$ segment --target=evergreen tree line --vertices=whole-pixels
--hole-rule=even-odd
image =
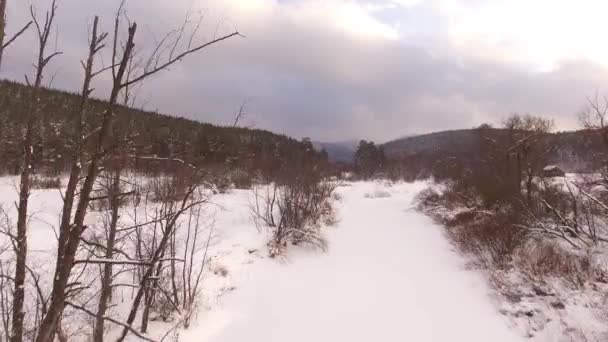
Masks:
[[[355,153],[354,162],[355,170],[359,176],[364,179],[368,179],[375,176],[384,171],[387,164],[387,159],[382,146],[378,146],[372,141],[361,140]]]

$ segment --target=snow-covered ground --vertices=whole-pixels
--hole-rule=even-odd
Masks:
[[[483,277],[465,268],[466,261],[454,252],[442,233],[442,229],[422,214],[412,209],[411,204],[416,193],[424,187],[423,183],[387,186],[373,183],[356,183],[339,189],[342,199],[338,205],[340,222],[326,231],[330,249],[325,253],[301,249],[291,252],[286,260],[259,258],[234,279],[236,289],[199,317],[196,325],[180,334],[180,341],[240,342],[245,341],[402,341],[503,342],[524,340],[509,328],[506,319],[499,314]]]
[[[200,307],[191,327],[186,330],[176,330],[180,342],[295,341],[402,341],[499,342],[524,341],[545,342],[560,341],[562,318],[557,318],[540,334],[535,333],[532,339],[525,338],[527,331],[509,312],[512,307],[490,289],[491,280],[480,271],[470,269],[467,259],[456,252],[444,235],[444,228],[413,208],[415,195],[426,187],[428,183],[404,183],[361,182],[345,184],[337,189],[341,198],[336,204],[338,224],[324,230],[329,246],[326,252],[299,247],[291,248],[286,258],[269,258],[266,250],[267,232],[259,232],[252,220],[250,209],[252,193],[245,190],[233,190],[226,194],[214,195],[205,210],[208,221],[204,224],[214,226],[209,252],[209,260],[204,277]],[[61,201],[60,192],[56,190],[33,190],[30,226],[30,265],[35,267],[46,280],[43,285],[48,288],[55,245],[53,227],[57,225]],[[0,184],[1,201],[5,210],[11,210],[15,197],[15,178],[1,178]],[[180,319],[171,322],[151,322],[148,336],[159,341]],[[129,298],[131,291],[125,288],[116,298]],[[521,320],[535,320],[522,311]],[[119,315],[122,309],[120,303],[114,312]],[[571,307],[586,311],[583,304]],[[534,315],[549,320],[552,316]],[[603,328],[587,325],[595,331]],[[83,326],[83,331],[90,331],[90,327]],[[110,326],[109,337],[114,334]],[[129,341],[139,340],[133,336]]]

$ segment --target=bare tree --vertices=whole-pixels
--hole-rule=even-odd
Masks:
[[[30,21],[18,31],[10,38],[6,39],[6,33],[7,19],[6,13],[8,0],[0,0],[0,70],[1,72],[3,54],[5,49],[9,47],[12,43],[30,27],[33,21]]]
[[[252,128],[254,126],[252,125],[244,125],[244,121],[248,118],[250,114],[248,108],[253,100],[251,98],[247,98],[242,101],[234,115],[234,119],[231,126],[235,128],[240,126],[248,128]]]
[[[541,218],[528,212],[529,220],[527,227],[533,231],[564,240],[576,249],[587,248],[603,243],[608,242],[608,198],[605,193],[608,188],[608,170],[605,164],[599,167],[599,174],[584,176],[579,175],[576,179],[565,179],[563,185],[567,191],[553,185],[545,181],[543,194],[540,200],[542,205],[550,215]],[[579,118],[587,133],[591,138],[595,135],[599,137],[605,148],[604,155],[608,150],[608,127],[606,123],[608,112],[608,98],[597,95],[588,99],[587,108],[581,113]],[[600,163],[605,163],[603,158]]]
[[[148,311],[154,294],[149,291],[154,291],[156,286],[150,284],[158,279],[159,272],[162,268],[162,261],[171,238],[177,227],[179,218],[185,213],[201,204],[205,202],[206,198],[196,198],[195,193],[198,188],[198,176],[194,175],[183,190],[173,187],[171,196],[165,197],[159,211],[161,217],[166,219],[160,223],[160,235],[157,242],[153,243],[153,249],[149,259],[149,263],[140,280],[139,287],[134,299],[127,319],[125,323],[128,327],[132,326],[143,299],[146,297],[144,312],[142,316],[142,332],[146,331],[147,318],[146,309]],[[129,332],[129,328],[125,327],[116,342],[123,341]],[[177,194],[178,201],[175,200]]]
[[[105,244],[101,246],[104,258],[107,261],[113,260],[118,248],[117,244],[119,240],[119,227],[120,209],[127,196],[137,195],[136,190],[130,191],[122,192],[122,185],[123,181],[121,177],[125,168],[128,167],[129,153],[128,148],[131,142],[126,132],[125,134],[115,133],[114,140],[117,147],[113,149],[114,156],[109,163],[109,171],[106,178],[105,191],[108,195],[100,197],[109,204],[110,216],[105,225]],[[108,309],[108,304],[112,297],[114,272],[114,263],[110,262],[106,262],[102,265],[103,269],[101,277],[101,286],[93,331],[93,341],[98,342],[103,342],[105,329],[106,313]],[[136,67],[133,61],[135,55],[131,55],[127,68],[125,79],[129,80]],[[128,106],[131,100],[131,87],[126,87],[123,91],[123,105]],[[131,228],[121,229],[121,231],[131,231]],[[142,261],[142,259],[136,259]]]
[[[509,133],[510,139],[510,145],[507,149],[507,158],[515,156],[516,166],[516,187],[520,192],[522,180],[525,185],[527,203],[531,206],[533,193],[534,179],[539,176],[541,171],[544,166],[545,156],[551,150],[542,145],[543,139],[553,128],[554,124],[552,120],[545,119],[541,117],[528,115],[521,116],[517,115],[513,115],[506,120],[504,124]]]
[[[539,201],[545,210],[539,214],[527,208],[525,213],[527,218],[525,224],[518,226],[538,235],[543,235],[550,238],[557,238],[566,242],[576,249],[588,248],[596,245],[601,242],[608,242],[608,222],[604,219],[608,211],[608,206],[594,194],[594,182],[583,179],[573,181],[565,179],[564,184],[566,191],[560,185],[556,186],[546,180]]]
[[[25,135],[23,141],[23,161],[20,182],[16,238],[15,246],[16,262],[14,282],[13,303],[12,331],[11,342],[21,342],[23,338],[25,288],[27,252],[27,234],[28,202],[30,194],[33,150],[33,143],[37,113],[39,108],[38,99],[38,93],[41,87],[45,68],[54,57],[61,53],[55,52],[47,55],[46,50],[57,8],[56,0],[53,0],[50,10],[46,14],[44,23],[40,22],[35,13],[34,7],[30,7],[31,16],[37,30],[38,42],[38,60],[36,66],[34,83],[32,84],[27,80],[31,87],[29,100],[24,114],[26,119]]]
[[[86,165],[85,174],[78,192],[78,199],[75,212],[71,219],[71,208],[75,201],[74,195],[69,201],[64,200],[64,207],[61,221],[56,266],[49,308],[42,322],[36,342],[52,342],[66,302],[66,291],[83,231],[87,228],[84,224],[93,189],[100,171],[100,167],[111,151],[109,145],[113,121],[117,112],[119,96],[126,88],[137,84],[180,61],[185,57],[239,34],[235,32],[195,46],[192,44],[196,28],[182,52],[177,52],[184,38],[185,26],[178,30],[177,37],[168,45],[164,39],[156,48],[146,64],[142,72],[131,77],[126,76],[135,51],[135,40],[138,24],[129,22],[125,40],[121,42],[121,19],[123,15],[123,2],[118,10],[114,23],[114,34],[111,63],[112,85],[109,99],[101,119],[101,126],[86,134],[87,139],[95,137],[94,151],[88,160],[81,164],[76,158],[72,169],[76,172],[69,178],[68,187],[72,184],[75,191],[79,178],[81,165]],[[190,206],[187,196],[182,203],[182,207],[172,219],[168,221],[165,233],[160,241],[158,251],[149,262],[153,265],[157,264],[161,258],[173,228],[182,210],[187,210]],[[128,327],[132,325],[143,295],[143,282],[126,323]],[[86,101],[91,91],[88,87],[83,87],[83,101]],[[150,267],[144,275],[144,283],[152,275],[154,267]],[[132,329],[125,327],[119,339],[123,340]],[[93,75],[85,73],[85,83]],[[98,51],[97,47],[91,49],[93,56]],[[92,43],[98,41],[94,31]]]
[[[598,93],[592,98],[588,98],[587,103],[587,107],[579,114],[579,119],[582,126],[592,134],[598,134],[601,138],[605,148],[608,154],[608,97],[600,97]]]
[[[65,193],[60,224],[55,273],[49,308],[42,321],[37,341],[53,341],[65,303],[65,290],[74,262],[74,257],[83,229],[84,218],[89,201],[89,196],[93,186],[94,179],[88,174],[80,191],[77,209],[72,222],[72,209],[76,201],[78,184],[80,179],[82,163],[84,143],[94,135],[95,130],[87,135],[83,134],[84,117],[88,100],[91,93],[90,85],[93,78],[97,73],[93,70],[95,57],[100,50],[104,47],[103,43],[107,35],[98,33],[98,23],[99,19],[95,16],[87,61],[82,63],[84,70],[84,78],[80,104],[78,109],[79,115],[79,133],[76,137],[76,144],[73,154],[74,159]],[[99,157],[99,148],[92,157],[92,161]]]

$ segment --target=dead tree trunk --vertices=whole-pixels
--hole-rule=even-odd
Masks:
[[[30,89],[30,97],[24,113],[26,120],[25,135],[23,141],[24,152],[20,183],[17,222],[17,231],[15,244],[16,264],[15,269],[12,316],[12,330],[11,342],[19,342],[23,341],[25,288],[27,253],[27,231],[28,205],[31,187],[31,181],[34,133],[38,108],[38,93],[42,83],[43,75],[46,65],[60,53],[56,52],[48,56],[46,54],[47,42],[52,30],[52,26],[56,11],[56,5],[54,1],[42,27],[38,21],[32,8],[31,13],[38,32],[38,56],[35,80]],[[6,9],[6,0],[1,5]]]
[[[65,305],[65,291],[74,262],[75,255],[84,226],[83,223],[89,201],[89,197],[98,171],[98,161],[102,154],[102,148],[98,146],[89,164],[88,172],[82,187],[79,192],[78,203],[73,222],[71,220],[73,206],[76,200],[76,193],[81,171],[82,146],[87,138],[80,135],[75,153],[75,158],[73,162],[64,201],[62,212],[55,270],[50,306],[42,321],[39,334],[35,340],[39,342],[52,342],[62,313]],[[103,48],[103,44],[106,34],[97,35],[98,18],[95,17],[88,58],[85,67],[85,73],[79,111],[80,115],[80,127],[82,131],[82,122],[87,101],[91,92],[90,85],[92,78],[97,74],[93,72],[94,56]],[[109,130],[107,126],[108,109],[104,117],[104,123],[100,131]]]

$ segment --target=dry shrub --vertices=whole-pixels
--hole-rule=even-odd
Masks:
[[[476,210],[461,212],[448,222],[448,234],[455,243],[465,252],[474,254],[480,262],[488,266],[493,265],[500,268],[507,266],[512,259],[513,254],[516,249],[523,244],[526,239],[527,231],[515,225],[516,221],[509,210],[504,210],[495,212]]]
[[[188,187],[190,184],[192,178],[187,175],[176,174],[172,175],[165,175],[152,178],[146,185],[144,191],[150,194],[152,202],[158,203],[179,201],[183,198]]]
[[[218,193],[223,194],[224,194],[228,193],[231,187],[231,182],[229,178],[224,176],[217,176],[211,178],[211,182],[215,187]]]
[[[338,223],[338,218],[335,210],[333,204],[333,197],[330,198],[332,199],[329,199],[325,202],[323,211],[321,214],[322,221],[325,226],[332,226]]]
[[[254,188],[254,202],[251,207],[253,216],[258,228],[262,223],[272,231],[272,237],[268,244],[270,256],[282,255],[289,244],[297,245],[302,244],[312,245],[322,249],[326,249],[326,244],[321,235],[321,226],[326,225],[331,225],[335,223],[336,219],[332,203],[332,193],[336,187],[332,182],[323,182],[308,184],[298,182],[282,185],[274,184],[267,187],[265,191]]]
[[[431,209],[439,206],[442,202],[442,197],[441,193],[432,187],[428,187],[417,194],[415,198],[415,201],[417,204],[418,209],[423,210]]]
[[[575,287],[583,286],[586,282],[592,279],[601,271],[593,266],[592,259],[590,253],[578,253],[554,240],[537,238],[529,239],[517,252],[516,261],[525,271],[531,275],[541,279],[548,277],[557,277],[566,281]]]
[[[421,192],[417,197],[418,208],[431,213],[436,219],[447,226],[449,238],[464,252],[474,255],[479,262],[486,266],[494,266],[500,268],[506,267],[512,259],[514,251],[526,241],[527,231],[517,225],[521,220],[521,214],[517,207],[506,203],[498,204],[486,208],[482,199],[470,188],[459,182],[454,182],[446,185],[441,191],[430,188]]]
[[[310,244],[322,249],[326,249],[326,243],[321,236],[321,224],[330,220],[324,220],[333,216],[333,209],[330,200],[333,187],[327,183],[321,183],[312,185],[294,184],[281,187],[277,204],[278,212],[277,226],[274,232],[272,241],[269,244],[271,255],[282,254],[285,247],[290,243],[294,245],[305,244]]]
[[[448,182],[439,187],[429,187],[418,194],[415,199],[419,209],[425,211],[431,211],[434,209],[441,208],[453,211],[459,211],[463,209],[468,210],[474,208],[480,208],[485,207],[482,198],[473,189],[462,182]]]
[[[230,180],[236,189],[251,189],[253,182],[252,178],[246,171],[240,170],[236,170],[230,173]]]
[[[578,288],[591,281],[603,281],[608,280],[606,268],[598,263],[591,247],[595,246],[590,239],[587,243],[574,246],[567,241],[575,240],[575,232],[568,232],[561,239],[556,228],[553,234],[545,233],[555,227],[563,227],[567,222],[579,229],[579,234],[583,234],[587,220],[593,217],[588,214],[588,208],[579,204],[578,198],[560,188],[546,186],[529,199],[525,197],[492,196],[490,202],[478,193],[479,188],[466,187],[461,181],[449,184],[439,191],[431,189],[423,191],[418,197],[419,208],[433,214],[447,227],[448,236],[463,252],[471,254],[485,267],[505,270],[515,266],[523,271],[536,283],[545,283],[548,278],[562,279],[573,288]],[[541,203],[550,203],[552,210],[542,206]],[[591,229],[588,234],[593,236]]]
[[[61,182],[60,178],[56,177],[36,176],[32,178],[31,183],[31,188],[34,189],[57,189],[61,188]]]
[[[150,321],[156,321],[171,322],[175,320],[174,316],[177,312],[175,303],[165,294],[160,293],[160,288],[156,292],[150,307],[152,313],[150,316]],[[165,289],[164,292],[168,293]]]
[[[322,249],[326,249],[326,244],[321,235],[322,224],[333,221],[332,195],[338,183],[331,180],[332,173],[326,160],[315,155],[313,145],[308,141],[306,149],[286,157],[280,168],[276,170],[274,177],[274,183],[270,185],[264,193],[254,189],[255,202],[252,206],[254,219],[265,223],[270,229],[272,236],[268,244],[269,250],[271,256],[282,254],[288,245],[308,244]]]

